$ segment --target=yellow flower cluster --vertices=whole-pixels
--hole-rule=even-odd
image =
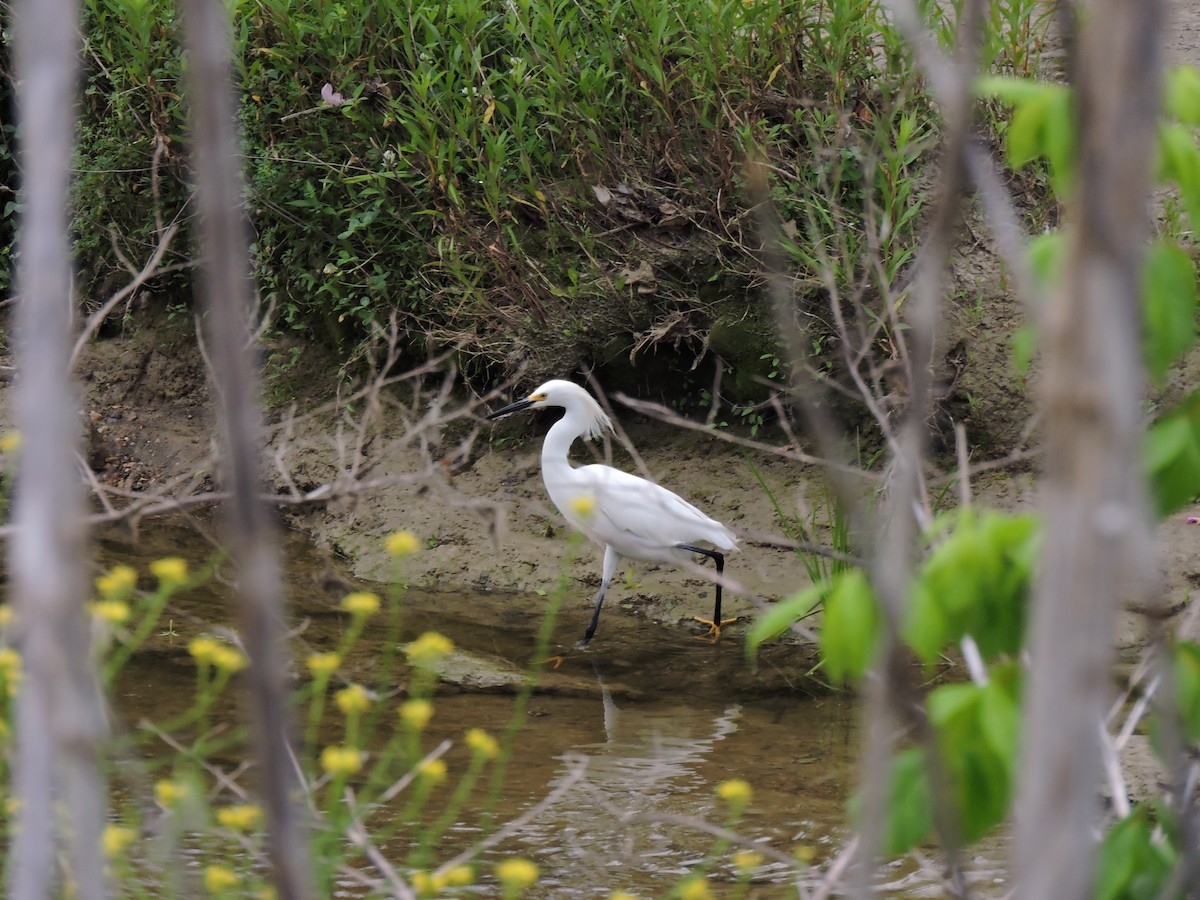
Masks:
[[[90,604],[89,609],[93,616],[100,620],[113,624],[121,624],[129,619],[131,612],[128,604],[122,600],[99,600]]]
[[[178,804],[187,794],[186,786],[176,781],[169,779],[161,779],[155,783],[155,799],[163,807],[172,807]]]
[[[7,604],[0,604],[0,627],[4,627],[10,624],[13,620],[14,614],[11,606]]]
[[[748,873],[752,871],[762,864],[764,860],[763,855],[759,852],[747,849],[738,852],[733,855],[732,860],[734,867],[743,873]]]
[[[323,769],[330,774],[341,776],[357,773],[362,767],[362,755],[360,751],[352,747],[340,746],[327,746],[321,753],[320,762]]]
[[[160,586],[168,588],[172,588],[186,583],[188,575],[188,565],[184,559],[177,557],[168,557],[152,561],[149,567],[152,574],[158,579]]]
[[[241,832],[248,832],[258,828],[262,821],[262,811],[260,807],[254,804],[238,804],[220,808],[216,812],[216,817],[219,824],[227,828]]]
[[[451,640],[436,632],[425,633],[412,642],[405,646],[405,651],[409,660],[414,665],[427,668],[435,666],[447,655],[453,650],[453,644]]]
[[[527,889],[537,882],[539,875],[539,870],[536,864],[524,858],[512,858],[498,863],[495,868],[495,872],[498,879],[505,888],[510,891]]]
[[[348,716],[361,714],[370,708],[371,698],[365,689],[357,684],[352,684],[335,694],[335,702],[344,715]]]
[[[17,431],[9,431],[0,437],[0,453],[10,454],[15,452],[21,447],[21,434]]]
[[[472,728],[466,733],[465,742],[468,748],[476,755],[489,759],[494,759],[499,755],[500,749],[499,745],[495,738],[487,732],[479,728]]]
[[[412,699],[402,703],[398,709],[399,717],[404,724],[416,730],[424,729],[432,717],[434,709],[429,701],[422,699]]]
[[[679,893],[681,900],[709,900],[713,896],[707,881],[702,877],[698,876],[687,880],[680,886]]]
[[[366,618],[379,611],[380,605],[380,600],[377,594],[365,591],[357,591],[349,594],[344,597],[340,604],[342,610],[350,613],[357,618]]]
[[[210,637],[202,636],[191,640],[188,645],[188,650],[199,665],[211,665],[220,671],[231,674],[238,672],[248,664],[244,655],[235,648],[222,643]]]
[[[206,866],[203,879],[205,889],[212,894],[217,894],[229,890],[238,884],[239,879],[236,873],[224,866],[216,865]]]
[[[310,655],[307,660],[307,665],[310,672],[314,677],[327,678],[337,670],[341,663],[341,657],[336,652],[324,652]]]
[[[732,807],[740,808],[749,803],[752,797],[752,788],[744,779],[734,778],[721,782],[716,789],[717,796],[726,802]]]
[[[109,857],[115,857],[121,854],[129,844],[135,840],[137,833],[133,828],[112,824],[105,826],[102,836],[102,845],[105,855]]]
[[[414,554],[420,549],[420,541],[412,531],[406,530],[399,530],[391,533],[385,537],[385,546],[388,553],[394,557],[401,558]]]
[[[611,892],[609,900],[638,900],[637,896],[631,893],[619,890]]]
[[[22,659],[20,653],[11,647],[2,647],[0,651],[0,679],[7,687],[9,695],[14,695],[22,677]]]
[[[426,761],[420,764],[418,768],[418,777],[427,782],[434,785],[443,783],[447,776],[447,766],[444,760],[439,758]]]
[[[128,565],[118,564],[109,571],[95,578],[95,586],[102,599],[122,601],[126,600],[136,585],[137,579],[137,572]]]
[[[413,872],[411,876],[412,885],[419,895],[423,897],[432,897],[446,888],[471,886],[474,882],[474,873],[471,867],[466,865],[459,865],[442,872],[435,872],[431,873],[422,871]]]

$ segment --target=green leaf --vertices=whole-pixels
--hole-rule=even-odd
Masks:
[[[902,854],[925,840],[931,832],[933,819],[931,793],[923,752],[918,747],[899,752],[892,763],[884,841],[884,850],[890,855]]]
[[[1066,243],[1065,236],[1061,231],[1051,231],[1038,235],[1030,240],[1028,249],[1030,264],[1034,275],[1045,288],[1055,287],[1059,281],[1064,268]]]
[[[1147,471],[1159,516],[1164,517],[1194,499],[1200,492],[1200,436],[1185,412],[1177,412],[1154,423],[1148,430],[1144,440],[1144,453]]]
[[[1194,230],[1200,230],[1200,151],[1197,147],[1192,128],[1174,123],[1169,123],[1158,126],[1158,167],[1160,180],[1173,180],[1178,186]]]
[[[1107,835],[1098,853],[1095,893],[1096,900],[1137,900],[1158,895],[1173,867],[1176,854],[1165,842],[1156,838],[1149,807],[1140,803],[1126,818],[1114,825]]]
[[[1015,106],[1007,131],[1007,154],[1010,165],[1015,169],[1019,169],[1036,159],[1047,155],[1048,149],[1046,135],[1047,123],[1053,108],[1051,93],[1043,91],[1029,97]]]
[[[925,586],[922,582],[918,581],[912,588],[902,632],[903,639],[923,663],[932,665],[949,641],[949,625],[937,599]]]
[[[1164,104],[1168,114],[1188,125],[1200,126],[1200,73],[1195,66],[1178,66],[1170,69],[1166,74],[1166,84]]]
[[[1012,106],[1022,105],[1044,94],[1047,84],[1033,80],[1008,76],[986,76],[976,81],[976,94],[980,97],[993,97]]]
[[[840,575],[835,581],[825,604],[825,613],[820,642],[826,670],[834,681],[857,680],[866,672],[874,655],[879,635],[879,615],[875,598],[865,575],[856,569]]]
[[[1161,381],[1174,361],[1191,347],[1196,337],[1197,292],[1195,267],[1187,253],[1172,242],[1157,239],[1149,249],[1145,260],[1143,278],[1145,328],[1144,351],[1148,372],[1153,380]]]
[[[1190,642],[1182,642],[1175,646],[1174,658],[1175,662],[1174,668],[1176,680],[1176,699],[1179,717],[1186,737],[1192,743],[1200,742],[1200,645]]]
[[[822,600],[829,587],[828,580],[823,580],[781,600],[756,619],[749,631],[746,640],[747,655],[752,658],[761,644],[782,635],[797,621],[811,612]]]
[[[1013,334],[1011,339],[1012,357],[1012,366],[1017,375],[1024,376],[1028,374],[1032,360],[1037,348],[1037,330],[1032,324],[1026,324],[1017,329]]]

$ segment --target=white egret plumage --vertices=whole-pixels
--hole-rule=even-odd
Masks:
[[[594,635],[609,582],[622,558],[650,561],[680,562],[693,553],[705,555],[716,562],[715,606],[712,620],[695,618],[710,627],[710,636],[719,637],[721,626],[735,620],[721,620],[724,551],[736,549],[737,539],[730,530],[666,488],[645,479],[600,463],[573,467],[568,460],[568,450],[577,437],[597,438],[613,427],[608,417],[587,390],[571,382],[557,379],[546,382],[526,397],[487,415],[488,420],[529,409],[561,406],[566,412],[550,429],[543,444],[541,459],[543,479],[551,500],[570,524],[604,549],[601,585],[596,596],[593,615],[580,645],[586,645]],[[702,541],[717,549],[696,546]]]

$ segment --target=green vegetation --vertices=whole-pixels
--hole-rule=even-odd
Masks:
[[[353,346],[372,325],[398,313],[415,350],[458,344],[476,376],[512,372],[523,362],[561,375],[580,361],[623,361],[636,338],[683,314],[702,336],[726,310],[731,321],[746,315],[760,281],[753,204],[745,189],[744,160],[760,153],[770,166],[772,198],[794,228],[796,260],[812,274],[815,247],[848,240],[851,257],[836,253],[849,279],[873,240],[889,278],[910,260],[921,199],[912,176],[935,123],[900,39],[875,0],[788,0],[601,4],[406,0],[369,4],[244,0],[233,4],[249,197],[260,288],[276,305],[278,326]],[[85,93],[77,185],[76,234],[83,296],[98,297],[128,277],[113,253],[113,241],[129,261],[147,258],[163,221],[188,220],[185,112],[175,4],[159,0],[86,0]],[[991,48],[1004,70],[1028,65],[1026,55],[1010,62],[1030,25],[1027,0],[995,0],[997,23],[1014,41]],[[757,344],[743,353],[752,368],[774,346]],[[11,236],[10,210],[4,206],[3,239]]]
[[[907,612],[898,636],[912,656],[927,666],[954,652],[961,642],[970,640],[985,670],[973,683],[935,686],[925,697],[923,718],[932,740],[902,751],[893,762],[885,843],[889,852],[899,854],[929,839],[934,832],[934,771],[944,780],[953,826],[962,840],[972,842],[1000,825],[1008,816],[1016,779],[1025,620],[1039,549],[1039,523],[1034,516],[964,509],[941,514],[924,535],[923,557],[912,579]],[[877,598],[863,571],[827,574],[810,587],[780,602],[756,623],[749,637],[750,652],[823,604],[821,643],[824,670],[833,680],[859,684],[875,662],[883,627]],[[1147,371],[1157,385],[1196,341],[1197,287],[1193,244],[1183,242],[1183,228],[1169,220],[1146,252],[1143,270],[1143,355]],[[1177,811],[1166,800],[1140,803],[1110,829],[1098,858],[1097,897],[1177,896],[1167,880],[1187,846]],[[1006,133],[1008,161],[1016,168],[1038,161],[1046,165],[1057,191],[1071,191],[1075,138],[1068,87],[995,76],[981,80],[979,91],[1015,107]],[[1164,517],[1200,495],[1200,392],[1193,392],[1174,408],[1161,413],[1146,433],[1146,472],[1159,515]],[[1158,181],[1176,191],[1194,231],[1200,224],[1200,72],[1183,67],[1169,72],[1157,153]],[[1165,766],[1200,747],[1200,645],[1181,640],[1163,651],[1174,655],[1174,695],[1161,705],[1150,725],[1151,739]],[[1030,241],[1031,268],[1050,290],[1064,269],[1065,237],[1054,231]],[[1028,333],[1016,341],[1023,366],[1033,351]]]

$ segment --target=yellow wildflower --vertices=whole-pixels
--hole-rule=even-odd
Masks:
[[[355,683],[335,693],[335,701],[340,710],[347,716],[360,714],[368,709],[371,703],[371,698],[365,689]]]
[[[447,870],[443,875],[446,886],[453,887],[471,886],[474,882],[474,873],[472,868],[468,865],[458,865]]]
[[[539,870],[536,864],[524,858],[512,858],[503,861],[496,865],[495,870],[496,876],[507,891],[517,891],[527,889],[537,882],[539,875]]]
[[[192,639],[188,645],[188,651],[198,664],[213,664],[215,655],[219,652],[221,644],[211,637],[201,636]]]
[[[432,631],[425,633],[404,648],[411,664],[418,666],[428,668],[434,666],[453,650],[453,643],[443,635]]]
[[[494,759],[498,756],[500,748],[498,743],[494,737],[482,729],[478,728],[472,728],[466,733],[465,742],[474,754],[490,759]]]
[[[102,836],[102,846],[106,856],[115,857],[122,853],[127,846],[135,840],[137,834],[134,829],[118,825],[110,824],[105,827]]]
[[[433,896],[438,888],[434,885],[434,878],[426,871],[418,870],[412,872],[409,876],[409,881],[419,897],[429,897]]]
[[[420,778],[434,785],[442,783],[446,779],[447,773],[447,768],[446,764],[441,758],[425,761],[418,767],[418,774]]]
[[[343,746],[329,746],[323,749],[320,758],[321,767],[327,772],[339,776],[354,774],[362,768],[362,754],[356,748]]]
[[[637,896],[631,893],[619,890],[611,892],[609,900],[638,900]]]
[[[13,618],[13,614],[12,607],[7,604],[0,604],[0,627],[4,627],[10,624]]]
[[[687,880],[680,886],[679,895],[682,900],[710,900],[712,894],[707,881],[701,875]]]
[[[589,518],[594,514],[596,507],[596,501],[594,496],[590,494],[584,494],[574,497],[569,501],[569,505],[575,513],[584,518]]]
[[[219,824],[230,829],[241,832],[248,832],[258,828],[262,820],[262,811],[260,807],[254,804],[238,804],[220,808],[216,812],[216,817]]]
[[[817,848],[812,845],[806,844],[800,844],[793,848],[792,853],[793,857],[799,861],[806,864],[811,862],[815,858],[816,854]]]
[[[420,541],[412,531],[406,530],[399,530],[391,533],[385,537],[385,546],[389,554],[399,559],[416,553],[420,548]]]
[[[131,612],[127,603],[121,600],[102,600],[91,603],[89,607],[92,615],[101,620],[113,624],[121,624],[129,619]]]
[[[161,779],[155,783],[155,799],[162,807],[172,807],[182,800],[188,793],[185,786],[176,781],[168,779]]]
[[[14,684],[20,682],[22,671],[22,661],[20,653],[11,647],[2,647],[0,651],[0,678],[9,683]]]
[[[717,795],[732,807],[739,808],[744,807],[750,800],[752,796],[752,788],[744,779],[734,778],[721,782],[716,789]]]
[[[399,707],[398,712],[400,718],[404,724],[416,730],[424,729],[433,715],[433,706],[429,701],[421,699],[412,699],[405,702]]]
[[[212,654],[212,662],[218,670],[231,674],[235,673],[246,667],[248,662],[245,656],[238,650],[232,647],[219,644]]]
[[[237,874],[227,867],[216,865],[209,865],[204,872],[204,886],[209,893],[216,894],[226,891],[234,887],[239,881]]]
[[[95,585],[102,598],[106,600],[125,600],[136,586],[137,578],[137,572],[128,565],[118,564],[109,571],[95,578]]]
[[[179,586],[187,581],[188,571],[188,565],[184,559],[177,557],[168,557],[155,560],[149,564],[150,572],[158,579],[160,586],[169,588]]]
[[[21,444],[21,435],[19,431],[9,431],[0,437],[0,453],[10,454],[16,452],[19,448]]]
[[[748,873],[755,869],[763,863],[764,859],[763,855],[757,851],[746,849],[734,854],[732,860],[734,867],[743,873]]]
[[[341,602],[340,608],[356,617],[366,618],[378,611],[380,607],[380,600],[377,594],[365,591],[359,591],[348,594]]]
[[[307,660],[308,669],[316,678],[327,678],[337,670],[341,663],[340,656],[334,652],[311,654]]]

